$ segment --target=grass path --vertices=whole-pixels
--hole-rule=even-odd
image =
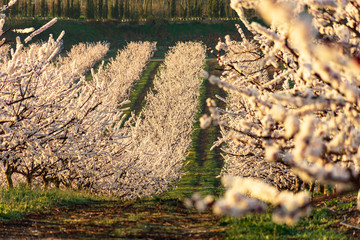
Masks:
[[[22,221],[12,221],[0,223],[0,237],[13,238],[28,238],[75,239],[107,239],[111,238],[140,239],[224,239],[226,230],[219,218],[214,216],[211,212],[200,213],[193,210],[186,209],[181,202],[183,198],[191,196],[196,190],[204,194],[212,194],[217,195],[222,191],[217,176],[220,172],[222,163],[218,150],[210,152],[211,143],[217,138],[218,130],[214,127],[204,130],[200,129],[198,120],[194,124],[194,129],[192,145],[187,159],[188,163],[185,169],[187,173],[178,184],[176,189],[153,198],[128,202],[114,201],[94,201],[84,204],[76,204],[60,207],[51,208],[45,211],[27,215]],[[132,95],[132,103],[129,107],[137,112],[141,110],[146,92],[152,87],[152,81],[159,66],[160,62],[150,62],[146,69],[143,77],[136,84]],[[201,117],[206,110],[205,102],[208,97],[214,98],[214,94],[219,94],[219,89],[204,79],[200,92],[200,104],[197,118]],[[213,68],[215,63],[207,61],[207,67]]]
[[[148,91],[152,89],[153,85],[153,80],[162,62],[161,58],[157,61],[153,61],[149,62],[144,71],[141,77],[138,81],[136,81],[132,89],[132,91],[129,98],[131,102],[128,104],[124,106],[124,108],[128,107],[130,109],[124,112],[127,114],[126,121],[130,116],[131,111],[132,113],[133,111],[135,115],[138,115],[145,104],[145,98],[147,94]]]
[[[192,144],[189,150],[189,155],[187,158],[188,163],[184,170],[188,172],[177,185],[177,189],[173,191],[164,194],[174,198],[178,197],[182,198],[189,197],[195,192],[199,192],[203,195],[211,194],[217,196],[222,192],[222,188],[220,186],[220,179],[218,176],[221,170],[223,163],[222,157],[220,155],[220,149],[216,148],[215,150],[210,151],[212,144],[220,135],[218,127],[212,126],[206,129],[201,129],[199,121],[197,120],[194,124],[194,131],[192,137]],[[210,98],[214,99],[216,94],[224,96],[224,92],[216,86],[211,84],[206,78],[203,83],[200,89],[200,102],[197,119],[207,112],[206,99]],[[210,71],[210,74],[216,74],[216,68],[217,64],[216,61],[207,61],[206,70]],[[218,101],[217,104],[221,107],[223,107],[223,103]]]

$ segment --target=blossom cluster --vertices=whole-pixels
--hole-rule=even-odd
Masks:
[[[243,31],[240,26],[236,26],[242,38],[241,42],[233,41],[228,36],[216,46],[217,50],[223,53],[219,58],[219,63],[224,71],[220,78],[209,76],[209,80],[228,91],[227,109],[218,109],[212,102],[208,103],[212,116],[203,118],[203,128],[211,121],[221,127],[223,137],[216,144],[227,143],[223,148],[226,164],[221,174],[257,178],[281,189],[301,191],[301,181],[312,182],[334,186],[338,192],[358,191],[360,187],[359,160],[360,139],[359,110],[360,97],[359,82],[360,71],[359,58],[360,37],[359,18],[360,5],[357,1],[343,0],[315,1],[259,0],[231,0],[231,6],[237,12],[247,31]],[[244,8],[254,8],[265,21],[267,25],[262,25],[256,22],[249,22],[244,13]],[[252,195],[254,189],[246,190],[250,184],[235,184],[228,190]],[[290,220],[280,217],[281,222],[294,224],[298,218]],[[299,207],[304,199],[293,197]],[[259,194],[254,197],[266,202]]]
[[[214,208],[214,212],[218,214],[225,214],[240,217],[247,213],[266,211],[266,206],[262,203],[265,202],[270,203],[276,207],[273,213],[273,220],[278,223],[281,224],[285,223],[289,225],[294,225],[300,217],[307,216],[310,212],[311,208],[310,203],[310,195],[306,192],[300,192],[295,194],[289,191],[280,191],[270,185],[255,179],[249,178],[227,176],[222,179],[224,186],[228,188],[228,189],[224,197],[215,203]]]
[[[115,59],[111,59],[104,69],[100,68],[98,73],[93,77],[99,78],[100,81],[107,85],[111,92],[111,104],[116,104],[120,103],[129,98],[129,95],[133,85],[134,85],[135,81],[139,80],[144,69],[150,58],[153,54],[156,49],[156,43],[146,42],[131,42],[126,45],[124,49],[118,51],[118,53]]]
[[[80,43],[73,46],[66,54],[67,55],[57,57],[53,64],[55,68],[59,68],[61,73],[63,74],[63,78],[73,78],[76,82],[80,78],[86,73],[90,71],[96,64],[103,60],[109,50],[110,45],[105,42],[99,42],[95,43]]]

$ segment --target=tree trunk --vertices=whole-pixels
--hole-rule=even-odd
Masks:
[[[325,189],[323,185],[319,183],[318,189],[318,193],[323,194]]]
[[[55,180],[55,188],[58,189],[60,188],[60,181],[59,180]]]
[[[303,182],[298,176],[296,179],[295,193],[296,192],[302,191],[301,190],[301,189]]]
[[[41,178],[43,179],[43,183],[44,185],[43,186],[44,190],[47,190],[49,185],[49,180],[45,177]]]
[[[7,182],[8,187],[9,189],[13,189],[14,187],[13,183],[12,176],[13,173],[11,172],[6,172],[5,174]]]
[[[32,178],[34,177],[28,175],[27,177],[26,175],[26,187],[30,189],[31,189],[32,182]]]
[[[314,192],[314,188],[315,184],[314,182],[311,182],[309,186],[309,191],[310,193]]]

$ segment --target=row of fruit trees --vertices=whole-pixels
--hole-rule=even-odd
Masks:
[[[227,91],[227,98],[218,97],[226,103],[226,109],[219,109],[213,100],[208,99],[209,113],[200,119],[203,129],[212,124],[219,125],[222,136],[214,145],[223,147],[225,165],[221,174],[227,190],[224,197],[215,202],[210,198],[193,198],[193,204],[201,209],[210,205],[215,213],[236,216],[265,211],[267,202],[274,205],[273,221],[294,225],[299,218],[310,213],[311,199],[302,182],[333,186],[337,194],[356,192],[360,189],[359,161],[360,129],[360,40],[360,2],[355,0],[303,0],[299,1],[277,0],[231,0],[231,7],[236,11],[246,28],[245,32],[237,26],[242,42],[233,41],[228,36],[216,46],[219,64],[223,71],[221,77],[209,76],[203,69],[206,55],[204,46],[198,42],[179,43],[168,51],[163,64],[154,80],[154,89],[147,94],[146,104],[138,117],[127,118],[123,106],[128,101],[133,84],[139,79],[156,48],[156,43],[142,42],[130,43],[105,65],[101,63],[96,72],[92,68],[103,59],[110,46],[106,43],[79,44],[64,56],[58,57],[64,33],[55,40],[50,34],[49,41],[25,45],[18,36],[15,48],[8,47],[4,38],[1,48],[0,70],[0,161],[2,170],[1,181],[13,188],[15,182],[25,180],[30,187],[32,183],[42,183],[46,186],[63,186],[111,194],[126,199],[151,196],[166,191],[181,178],[193,125],[197,111],[199,90],[203,77]],[[55,23],[55,19],[39,29],[12,29],[19,33],[31,34],[25,39],[25,43]],[[256,9],[266,23],[249,22],[244,15],[244,9]],[[5,10],[17,2],[13,0],[0,10]],[[90,69],[92,74],[91,81],[84,76]],[[0,25],[4,26],[5,18],[1,18]]]

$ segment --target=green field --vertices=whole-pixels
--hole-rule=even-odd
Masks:
[[[125,23],[113,21],[97,22],[59,20],[53,27],[39,35],[34,41],[38,39],[46,39],[49,33],[53,33],[55,38],[64,29],[66,34],[63,40],[63,46],[65,51],[69,50],[71,46],[80,42],[89,42],[106,41],[110,43],[111,47],[109,56],[114,56],[118,49],[122,48],[127,42],[134,41],[156,41],[158,50],[153,58],[163,58],[169,47],[174,45],[179,41],[200,41],[212,48],[215,47],[219,37],[223,37],[230,34],[234,39],[240,39],[236,31],[234,24],[240,24],[240,21],[236,21],[202,22],[186,22],[166,24],[149,24],[151,23],[137,24]],[[42,20],[33,20],[29,21],[13,19],[9,19],[6,23],[5,28],[13,28],[28,27],[32,26],[39,29],[46,21]],[[8,33],[8,40],[13,42],[16,35]]]

